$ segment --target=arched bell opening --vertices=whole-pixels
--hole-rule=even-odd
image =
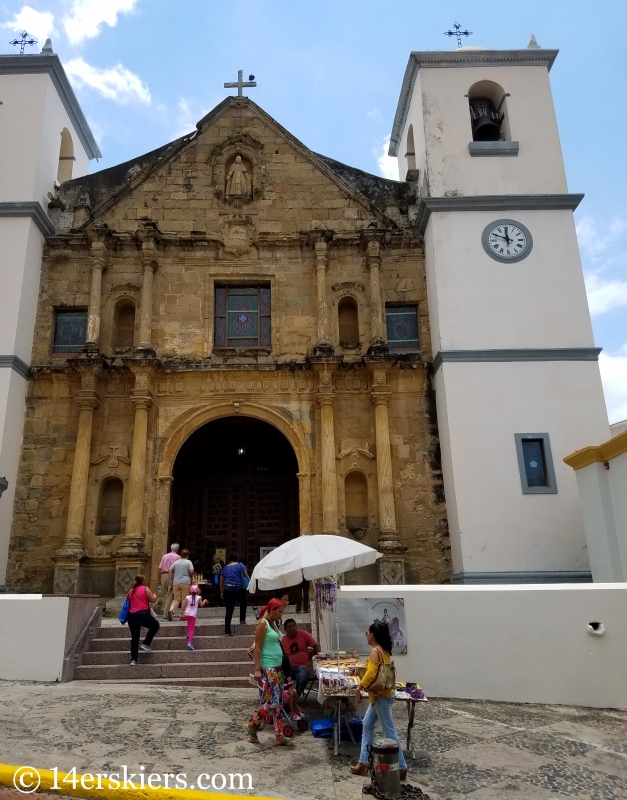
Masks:
[[[75,159],[74,154],[74,150],[72,137],[68,129],[64,128],[62,132],[57,177],[57,182],[62,183],[72,178],[73,168]]]
[[[351,297],[343,297],[338,304],[338,317],[339,339],[341,345],[345,347],[354,347],[358,345],[360,340],[359,331],[359,319],[357,302]]]
[[[511,141],[506,101],[507,95],[501,86],[489,80],[484,80],[476,83],[471,86],[468,93],[469,107],[473,141]]]

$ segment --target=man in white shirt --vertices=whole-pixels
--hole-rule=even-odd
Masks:
[[[183,609],[185,600],[190,590],[191,580],[194,574],[194,570],[193,563],[188,559],[189,553],[188,549],[183,549],[179,560],[175,561],[169,569],[169,578],[173,593],[173,600],[168,612],[168,620],[171,621],[175,609],[179,606]]]
[[[168,619],[168,611],[173,600],[173,594],[170,582],[169,571],[173,564],[180,559],[178,552],[179,548],[179,544],[172,544],[170,551],[163,556],[159,565],[161,587],[162,591],[163,611],[163,619]]]

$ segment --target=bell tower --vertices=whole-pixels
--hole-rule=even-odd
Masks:
[[[0,592],[4,582],[24,418],[24,406],[28,382],[44,239],[55,231],[47,212],[50,203],[55,204],[55,181],[61,182],[87,173],[90,159],[100,157],[100,151],[58,58],[48,39],[41,53],[0,55],[0,242],[0,273],[2,280],[0,295],[0,477],[6,479],[7,487],[0,499]],[[27,500],[27,487],[20,489]]]
[[[575,477],[561,459],[590,442],[608,439],[609,429],[572,213],[584,197],[568,191],[549,79],[558,51],[539,48],[532,37],[528,49],[500,51],[471,47],[445,52],[411,52],[391,134],[390,155],[398,157],[400,177],[417,184],[416,226],[424,233],[429,313],[432,332],[437,411],[455,583],[590,581],[589,565]]]

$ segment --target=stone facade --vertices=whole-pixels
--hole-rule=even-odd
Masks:
[[[298,462],[300,532],[354,535],[385,553],[377,569],[353,575],[352,579],[438,583],[450,580],[450,554],[434,405],[423,239],[412,228],[413,185],[380,179],[312,153],[247,98],[228,98],[198,124],[197,132],[132,162],[62,185],[66,212],[54,211],[57,234],[48,238],[44,256],[7,580],[11,589],[61,592],[94,591],[108,598],[123,593],[137,570],[148,571],[155,586],[158,561],[167,544],[172,473],[177,451],[189,436],[207,422],[236,414],[257,418],[277,427],[292,445]],[[270,286],[271,303],[269,342],[259,347],[227,347],[214,339],[215,286],[237,284]],[[420,348],[400,351],[386,344],[385,303],[418,305]],[[88,309],[86,342],[76,355],[52,355],[56,308]],[[122,531],[105,536],[100,529],[103,481],[115,476],[123,482]],[[347,527],[347,475],[357,472],[367,488],[367,511],[361,528]],[[358,340],[342,343],[337,309],[349,297],[357,311]],[[131,341],[119,338],[123,308],[131,310]]]

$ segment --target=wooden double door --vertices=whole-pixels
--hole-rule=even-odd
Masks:
[[[227,554],[231,551],[237,551],[250,572],[259,560],[261,547],[275,547],[299,534],[298,485],[295,476],[236,475],[223,477],[212,476],[199,480],[182,491],[179,518],[180,537],[190,551],[198,570],[209,578],[213,555],[216,549],[225,549]]]

